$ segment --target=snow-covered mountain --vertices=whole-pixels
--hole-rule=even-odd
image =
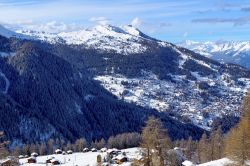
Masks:
[[[7,138],[15,144],[26,142],[35,142],[46,141],[51,138],[59,138],[65,140],[73,141],[78,138],[84,137],[90,141],[103,138],[107,138],[118,133],[141,131],[146,119],[150,116],[154,116],[162,119],[165,126],[168,130],[170,136],[174,139],[188,138],[190,135],[194,138],[199,138],[204,131],[200,128],[190,123],[185,124],[171,117],[167,114],[156,110],[139,106],[134,103],[130,103],[120,100],[97,82],[90,73],[94,66],[91,67],[90,61],[99,66],[99,61],[104,60],[102,56],[107,55],[98,50],[87,47],[82,44],[76,45],[72,45],[59,41],[55,45],[45,41],[41,42],[33,37],[29,40],[28,38],[17,38],[11,35],[7,37],[5,32],[0,38],[0,123],[0,130],[5,132]],[[111,55],[118,55],[109,50],[102,50],[102,52],[107,51]],[[119,55],[116,60],[121,60]],[[101,67],[107,68],[106,64]],[[124,58],[132,54],[127,54]],[[103,70],[97,69],[101,72]],[[91,58],[97,58],[96,60]]]
[[[208,57],[219,61],[223,63],[233,63],[237,64],[250,68],[250,41],[228,41],[208,42],[198,42],[188,40],[177,44],[181,46],[189,49]]]
[[[4,33],[0,37],[0,51],[2,55],[0,59],[0,91],[0,103],[5,103],[10,97],[12,105],[4,110],[3,114],[5,118],[15,116],[17,120],[13,123],[3,126],[9,130],[8,126],[16,129],[14,137],[18,137],[20,131],[27,131],[21,133],[27,140],[31,139],[24,136],[33,132],[37,133],[33,140],[44,140],[54,135],[69,139],[73,139],[84,136],[89,139],[105,137],[128,131],[139,131],[145,120],[149,115],[161,117],[173,138],[181,138],[190,136],[199,137],[203,131],[199,127],[210,130],[214,124],[223,125],[223,129],[230,127],[231,123],[227,119],[240,116],[240,107],[244,96],[250,86],[250,71],[238,65],[221,63],[189,50],[171,43],[154,39],[144,34],[139,30],[131,26],[116,27],[108,25],[99,25],[92,28],[71,32],[58,33],[38,32],[31,30],[22,30],[17,32],[25,38],[15,39],[15,33],[8,36]],[[22,116],[12,115],[16,112],[6,111],[11,109],[20,110]],[[38,131],[34,131],[33,126],[28,124],[39,126]],[[34,114],[35,118],[30,115],[30,109]],[[45,134],[49,128],[51,135]],[[56,122],[53,117],[60,117]],[[106,122],[106,118],[111,120]],[[25,130],[28,125],[29,130]],[[115,126],[111,130],[110,126]]]
[[[44,32],[26,31],[23,30],[18,32],[52,44],[63,44],[69,47],[65,53],[62,52],[62,48],[52,49],[57,54],[78,67],[86,68],[90,71],[94,73],[94,79],[100,81],[101,85],[120,99],[131,103],[135,103],[146,108],[153,108],[161,112],[166,112],[178,119],[182,121],[189,122],[207,129],[211,127],[215,119],[220,118],[225,115],[240,116],[239,108],[241,104],[242,98],[250,86],[250,75],[249,71],[239,66],[224,64],[211,60],[210,58],[222,57],[231,57],[236,58],[239,54],[239,50],[243,52],[248,50],[248,42],[244,43],[216,43],[208,42],[204,45],[189,41],[185,42],[187,47],[193,45],[200,49],[199,54],[167,42],[154,39],[144,34],[139,30],[131,26],[125,26],[117,27],[109,25],[98,25],[94,27],[73,32],[65,32],[56,34],[52,34]],[[74,54],[67,54],[70,49],[74,49]],[[214,52],[222,54],[214,56]],[[234,51],[234,55],[230,56],[228,55]],[[98,51],[89,53],[89,50]],[[228,62],[224,58],[222,62]],[[209,58],[199,55],[205,55]],[[210,50],[210,52],[205,51]]]
[[[71,45],[71,44],[76,45],[83,45],[87,48],[97,49],[100,51],[106,50],[111,51],[122,54],[141,53],[145,52],[146,48],[143,44],[143,40],[147,39],[150,40],[152,39],[134,27],[130,25],[119,27],[108,25],[97,25],[92,28],[82,29],[78,31],[68,32],[57,33],[53,33],[39,32],[31,30],[19,30],[16,32],[23,34],[34,37],[34,38],[52,43],[65,43]]]

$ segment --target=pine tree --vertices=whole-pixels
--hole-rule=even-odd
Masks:
[[[97,142],[97,149],[99,149],[104,148],[106,143],[104,139],[102,138],[101,140]]]
[[[194,150],[194,143],[191,136],[190,138],[189,136],[188,142],[187,140],[185,151],[186,156],[190,161],[192,158],[192,154]]]
[[[75,143],[75,151],[80,152],[86,147],[87,147],[87,142],[85,138],[79,138],[81,139],[77,139]]]
[[[236,161],[238,161],[239,165],[245,165],[243,164],[247,161],[245,160],[250,160],[250,98],[249,94],[245,97],[243,108],[244,112],[242,117],[239,123],[235,128],[231,129],[231,130],[226,140],[226,145],[225,152],[226,156]]]
[[[73,145],[69,142],[68,142],[65,149],[66,151],[71,150],[73,149]]]
[[[212,132],[211,137],[210,148],[211,146],[210,152],[211,156],[211,160],[214,160],[221,159],[223,155],[223,150],[224,144],[222,131],[220,127],[218,129]]]
[[[166,128],[165,130],[162,123],[160,120],[153,117],[149,117],[148,122],[147,120],[146,125],[143,129],[142,134],[142,140],[141,147],[146,149],[145,154],[146,152],[146,160],[147,160],[145,164],[146,166],[150,166],[153,162],[159,163],[157,164],[160,166],[164,165],[164,155],[167,150],[171,148],[172,144],[170,139],[167,133]],[[159,161],[153,161],[154,158],[159,158]]]
[[[206,133],[204,133],[201,138],[198,144],[197,153],[199,162],[202,163],[209,161],[208,150],[209,145],[208,144],[208,139]]]
[[[0,132],[0,159],[6,157],[8,154],[8,150],[7,152],[6,146],[7,146],[9,142],[5,141],[4,140],[4,133],[2,132]]]
[[[23,146],[23,150],[24,154],[30,156],[32,152],[31,153],[30,146],[31,145],[27,144]]]
[[[17,157],[22,154],[23,154],[22,149],[18,146],[13,150],[12,155]]]
[[[39,154],[42,155],[46,155],[48,151],[47,152],[47,147],[45,143],[42,143],[39,147]]]
[[[48,153],[51,154],[53,154],[55,149],[54,148],[55,141],[53,139],[49,139],[47,145],[48,149]]]

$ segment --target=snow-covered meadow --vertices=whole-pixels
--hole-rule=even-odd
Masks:
[[[36,158],[37,162],[38,163],[27,163],[27,158],[21,159],[19,161],[22,166],[45,166],[49,164],[46,164],[46,160],[52,157],[60,162],[62,166],[93,166],[97,165],[97,156],[100,155],[103,157],[106,155],[106,152],[102,152],[98,151],[99,152],[85,152],[69,154],[65,155],[61,154],[56,154],[44,156],[39,156]],[[127,149],[121,150],[121,153],[125,153],[127,158],[128,158],[128,162],[125,162],[119,165],[123,166],[130,166],[132,161],[135,159],[139,159],[141,156],[141,152],[139,148],[129,148],[131,149]],[[114,166],[119,164],[112,164]]]

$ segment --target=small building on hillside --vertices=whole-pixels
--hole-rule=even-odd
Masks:
[[[60,161],[56,159],[52,159],[51,162],[52,165],[60,165]]]
[[[89,152],[90,151],[89,148],[85,148],[84,147],[83,152]]]
[[[97,149],[96,148],[92,148],[91,151],[93,152],[97,152]]]
[[[108,153],[112,155],[117,155],[119,151],[118,149],[114,148],[112,149],[108,149],[107,152]]]
[[[18,158],[21,159],[25,158],[25,156],[23,155],[19,155]]]
[[[55,152],[57,154],[62,154],[62,150],[60,149],[56,149]]]
[[[38,153],[34,152],[31,154],[31,156],[36,157],[38,157]]]
[[[51,163],[51,160],[55,158],[53,157],[49,157],[46,161],[46,163]]]
[[[119,155],[117,156],[113,159],[117,164],[121,164],[128,161],[128,157],[123,155]]]
[[[72,154],[74,152],[72,150],[68,150],[67,153],[68,154]]]
[[[107,152],[107,148],[103,148],[99,150],[103,153],[106,152]]]
[[[27,163],[36,163],[37,162],[35,157],[30,157],[27,159]]]

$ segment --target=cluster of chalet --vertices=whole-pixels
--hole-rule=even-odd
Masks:
[[[103,148],[99,151],[101,152],[97,157],[97,162],[100,166],[101,163],[103,166],[109,166],[111,164],[121,164],[130,160],[128,158],[126,155],[126,153],[114,148],[112,149]]]
[[[21,159],[27,158],[27,163],[37,163],[37,159],[35,159],[39,156],[38,153],[34,153],[36,152],[32,153],[30,157],[26,156],[28,155],[23,156],[25,155],[21,155],[20,154],[19,159]],[[50,157],[44,162],[47,164],[49,163],[53,165],[59,165],[62,163],[54,157]],[[66,152],[59,149],[56,149],[55,152],[55,154],[62,154],[64,155],[71,154],[74,152],[71,150],[69,150]]]
[[[100,152],[99,156],[98,154],[97,157],[97,163],[101,164],[104,166],[112,164],[121,164],[128,161],[128,157],[127,157],[125,152],[122,153],[120,150],[114,148],[112,149],[103,148],[99,150],[98,150],[95,148],[90,149],[88,148],[84,148],[83,151],[84,153],[89,152]],[[36,152],[32,153],[30,157],[26,155],[27,156],[21,155],[20,154],[19,159],[27,159],[27,163],[37,163],[37,157],[39,156],[38,153],[34,153]],[[55,158],[57,157],[50,156],[43,163],[54,165],[58,165],[63,164],[58,160]],[[59,154],[64,155],[73,154],[73,150],[63,151],[60,149],[56,149],[55,152],[55,154]]]

